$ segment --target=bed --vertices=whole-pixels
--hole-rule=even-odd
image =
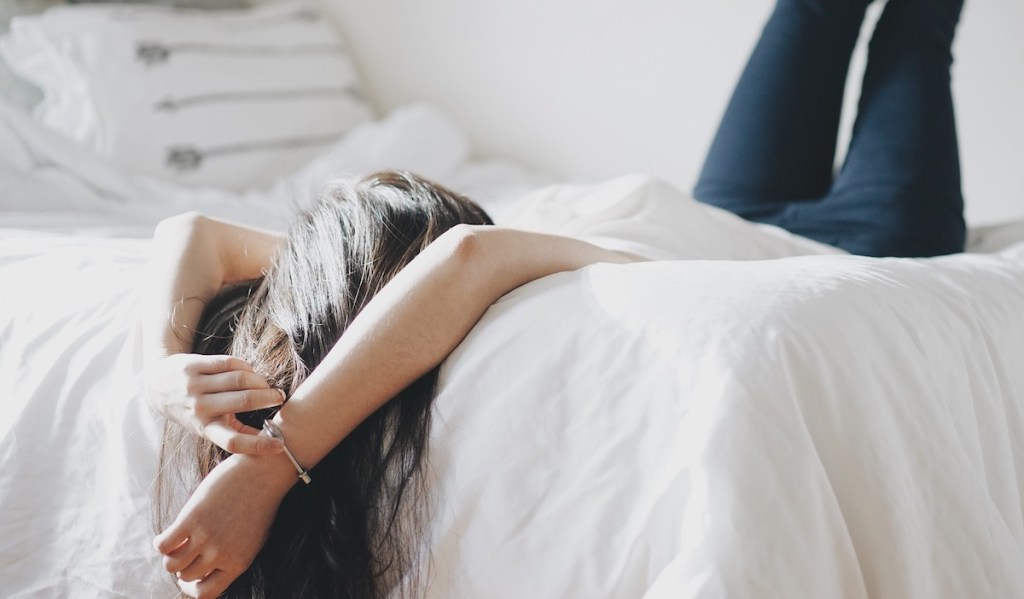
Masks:
[[[594,183],[565,182],[507,160],[480,160],[455,120],[430,104],[412,103],[382,114],[354,112],[345,131],[303,146],[258,187],[238,187],[239,172],[267,165],[235,165],[202,181],[194,171],[159,172],[167,163],[118,149],[117,126],[104,128],[100,103],[90,131],[65,128],[82,121],[71,101],[55,103],[48,121],[0,103],[0,403],[0,587],[10,597],[171,597],[176,593],[151,546],[150,500],[162,423],[142,398],[138,308],[152,228],[159,218],[194,209],[279,230],[328,177],[391,167],[411,169],[478,198],[499,222],[574,235],[662,260],[625,266],[598,265],[541,279],[509,293],[493,306],[443,366],[428,460],[430,484],[429,557],[419,562],[428,597],[1024,597],[1024,481],[1024,367],[1024,225],[1009,223],[972,228],[968,253],[932,259],[869,259],[831,252],[767,227],[754,227],[688,199],[675,185],[643,174]],[[47,13],[65,19],[120,13],[123,23],[139,23],[159,9],[99,6]],[[304,14],[300,23],[313,23],[309,6],[274,5],[244,18]],[[154,139],[171,136],[154,124]]]

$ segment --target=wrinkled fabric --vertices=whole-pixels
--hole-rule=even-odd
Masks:
[[[422,561],[430,597],[607,596],[688,597],[918,597],[1017,596],[1023,594],[1021,489],[1024,374],[1018,366],[1024,351],[1024,246],[998,253],[921,260],[822,255],[756,261],[700,260],[594,266],[541,279],[514,291],[494,305],[444,365],[429,455],[428,557]],[[138,284],[148,241],[21,237],[0,241],[0,389],[5,415],[0,430],[0,577],[13,597],[142,597],[174,594],[150,543],[149,498],[162,424],[141,397]]]

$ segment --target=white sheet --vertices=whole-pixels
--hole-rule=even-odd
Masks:
[[[595,266],[530,283],[500,300],[444,365],[429,457],[434,491],[428,594],[433,597],[1024,597],[1022,487],[1016,473],[1024,468],[1024,369],[1024,245],[1000,253],[921,260],[819,255],[758,261],[698,260]],[[148,540],[148,486],[154,470],[157,419],[140,399],[136,277],[145,260],[146,241],[11,237],[0,241],[0,397],[5,414],[0,436],[0,580],[14,597],[171,596]],[[736,231],[710,215],[701,224],[724,233],[708,236],[711,254]],[[772,251],[792,249],[782,238]]]
[[[683,597],[1014,597],[1023,595],[1021,485],[1024,381],[1018,361],[1024,350],[1024,275],[1019,257],[961,257],[926,261],[820,256],[764,262],[673,262],[595,267],[533,283],[499,302],[448,362],[433,452],[440,471],[442,499],[434,531],[436,596]]]
[[[167,588],[157,592],[156,562],[150,542],[148,489],[154,477],[160,425],[140,398],[138,333],[134,316],[137,303],[133,286],[145,253],[145,243],[127,240],[88,240],[32,238],[8,238],[0,242],[0,267],[5,283],[0,299],[0,371],[4,418],[0,426],[0,572],[6,597],[171,597]]]
[[[632,174],[595,184],[551,185],[537,190],[521,198],[503,215],[502,225],[584,239],[601,246],[654,260],[757,260],[814,254],[844,254],[843,250],[796,235],[773,225],[754,224],[724,210],[697,202],[670,183],[650,175]]]

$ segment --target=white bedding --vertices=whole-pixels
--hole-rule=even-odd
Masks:
[[[0,500],[0,590],[9,597],[169,597],[175,594],[150,544],[149,503],[161,424],[140,396],[139,289],[153,225],[162,218],[188,209],[280,230],[328,177],[385,168],[410,169],[475,197],[502,223],[573,235],[663,261],[625,266],[601,265],[536,281],[499,300],[444,366],[429,458],[433,492],[429,597],[1024,597],[1024,520],[1018,471],[1024,470],[1024,368],[1024,252],[1022,223],[971,230],[971,253],[928,260],[858,258],[694,203],[666,183],[630,176],[594,186],[547,187],[512,207],[512,199],[551,180],[506,162],[474,160],[467,139],[451,120],[426,105],[410,105],[347,133],[310,164],[263,190],[241,193],[183,187],[121,171],[0,103]]]
[[[588,268],[535,281],[500,299],[444,365],[429,458],[433,492],[429,597],[1024,597],[1022,487],[1016,473],[1024,468],[1024,368],[1024,247],[924,260],[859,258],[840,254],[800,256],[821,249],[688,202],[669,187],[643,178],[625,178],[597,188],[550,187],[529,199],[553,230],[567,231],[585,220],[587,196],[601,200],[579,235],[672,253],[680,260]],[[0,426],[0,578],[10,597],[169,597],[174,593],[149,546],[148,488],[154,474],[159,421],[139,397],[138,276],[148,250],[147,240],[8,236],[0,241],[0,395],[5,415]],[[641,222],[651,211],[705,234],[700,246],[668,245],[658,236],[674,224],[665,217],[653,229]],[[732,254],[738,232],[749,233],[746,249]]]
[[[553,181],[549,176],[502,160],[474,159],[466,135],[450,118],[427,104],[412,104],[394,110],[383,119],[355,127],[296,172],[280,177],[271,187],[244,192],[182,186],[116,168],[88,150],[42,127],[26,114],[0,102],[0,229],[60,234],[148,237],[159,219],[192,209],[257,226],[282,230],[298,210],[309,205],[324,182],[330,178],[392,168],[409,170],[443,183],[478,200],[495,216],[502,214],[517,196]]]
[[[1019,257],[959,257],[926,262],[823,256],[765,262],[663,262],[622,267],[600,266],[534,283],[498,303],[448,363],[433,454],[440,464],[444,506],[434,530],[436,597],[562,596],[581,597],[1020,597],[1024,592],[1020,467],[1024,466],[1021,357],[1024,353],[1024,274]]]

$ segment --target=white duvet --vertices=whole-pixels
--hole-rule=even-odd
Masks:
[[[553,187],[525,201],[549,226],[636,250],[678,252],[681,259],[619,266],[599,265],[542,279],[514,291],[495,304],[444,365],[429,456],[433,495],[427,594],[432,597],[1024,597],[1022,487],[1016,473],[1024,469],[1024,246],[926,260],[861,258],[838,254],[799,256],[822,248],[769,228],[756,227],[689,201],[663,183],[627,177],[598,187]],[[0,242],[0,398],[0,580],[11,597],[168,597],[174,594],[150,545],[149,498],[160,425],[139,394],[138,280],[148,246],[147,240],[11,237]],[[700,245],[663,239],[671,214],[683,220],[675,225],[705,233]],[[748,245],[733,243],[744,230]]]
[[[844,257],[811,257],[770,262],[684,262],[595,267],[535,283],[500,301],[449,362],[433,451],[440,464],[446,500],[434,536],[439,596],[654,597],[1024,597],[1020,468],[1024,463],[1021,358],[1024,354],[1024,270],[1006,258],[883,261]]]

